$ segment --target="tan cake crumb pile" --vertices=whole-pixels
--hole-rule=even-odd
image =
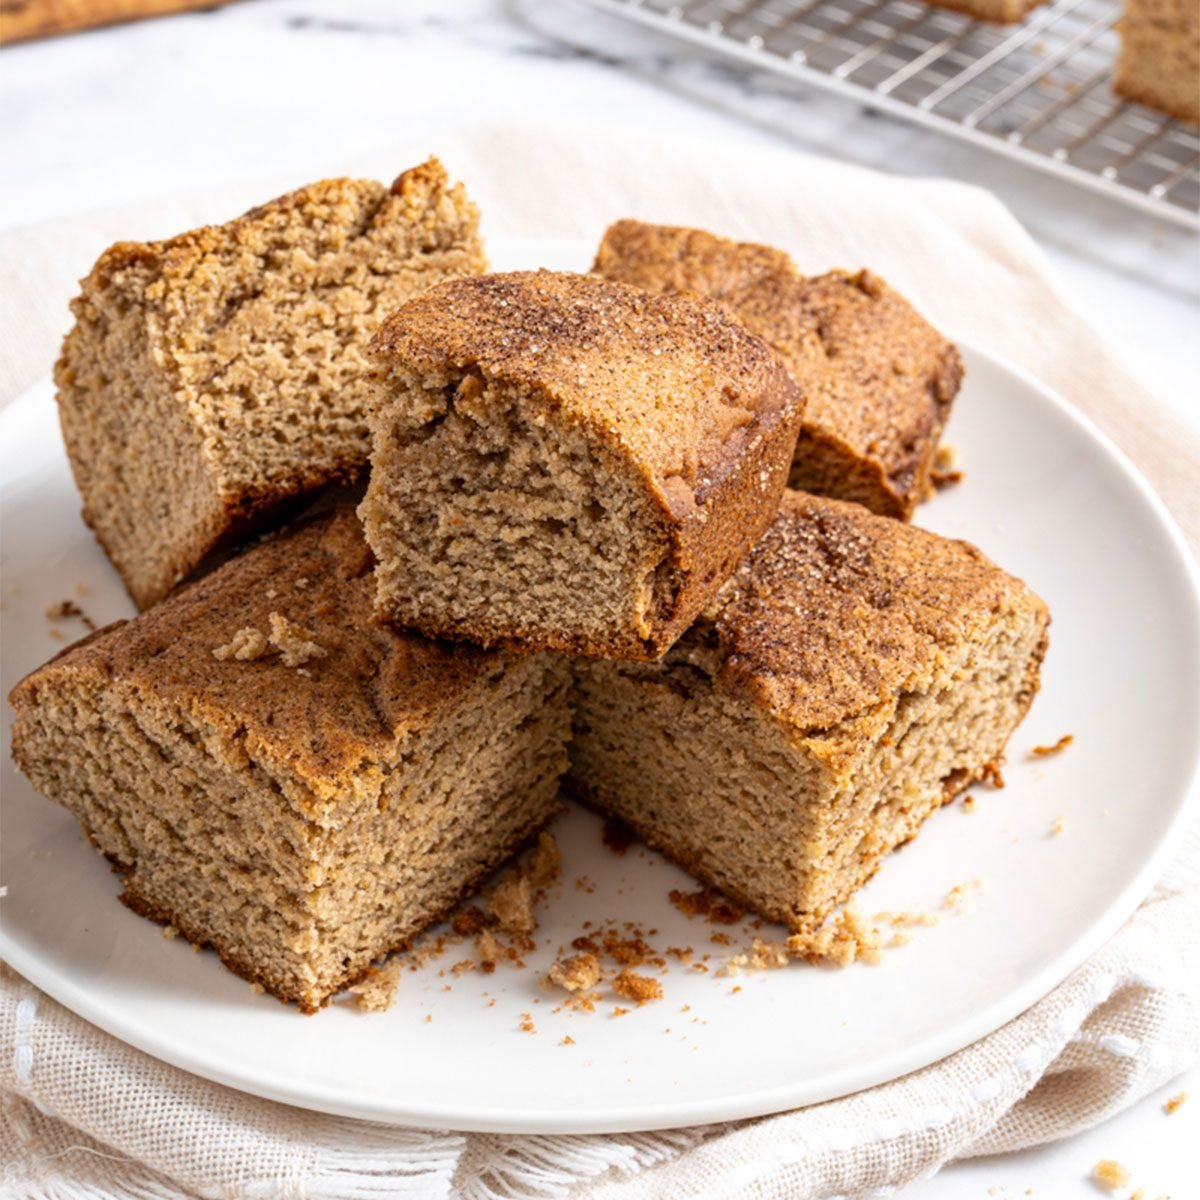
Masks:
[[[856,961],[876,963],[880,960],[881,936],[877,926],[867,923],[855,909],[847,908],[813,933],[794,934],[787,939],[787,950],[790,955],[814,964],[846,966]]]
[[[269,642],[281,653],[283,664],[288,667],[301,667],[311,660],[325,657],[326,651],[312,639],[313,635],[276,612],[270,612],[269,617],[270,631]]]
[[[613,989],[617,994],[626,999],[635,1002],[640,1006],[648,1002],[663,999],[663,990],[661,982],[651,977],[634,973],[626,967],[613,981]]]
[[[646,940],[658,930],[644,930],[634,922],[610,923],[595,928],[589,920],[585,925],[586,932],[572,940],[571,947],[576,953],[570,955],[563,949],[547,975],[547,982],[567,992],[566,1005],[573,1009],[592,1013],[601,997],[598,988],[606,982],[619,997],[641,1004],[664,998],[660,981],[648,975],[635,973],[632,968],[648,965],[656,967],[664,975],[669,970],[666,956]],[[678,956],[682,951],[667,951]]]
[[[313,634],[273,610],[268,616],[270,632],[265,635],[255,627],[249,626],[237,630],[228,642],[213,649],[213,657],[220,661],[255,661],[277,652],[284,666],[291,668],[302,667],[312,660],[326,657],[327,651],[313,640]]]

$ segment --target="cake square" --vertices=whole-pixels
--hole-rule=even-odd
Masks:
[[[1027,14],[1046,0],[928,0],[934,6],[962,13],[984,21],[1008,24],[1022,20]]]
[[[1194,3],[1184,3],[1180,0],[1127,0],[1123,16],[1118,26],[1121,41],[1114,80],[1114,90],[1124,98],[1148,105],[1184,121],[1200,125],[1200,11]]]
[[[342,508],[265,541],[135,619],[97,632],[25,678],[12,692],[14,760],[44,795],[69,809],[123,875],[123,900],[135,911],[173,926],[194,943],[209,943],[232,970],[309,1012],[367,972],[371,964],[441,917],[544,826],[556,811],[569,727],[567,666],[556,658],[441,644],[372,625],[371,559],[353,511]]]
[[[365,347],[383,318],[407,299],[442,279],[486,270],[475,208],[459,185],[451,186],[442,165],[433,159],[399,176],[390,188],[375,181],[328,179],[274,200],[222,226],[201,228],[158,243],[118,243],[101,255],[72,305],[76,323],[66,337],[55,374],[62,431],[87,520],[140,609],[157,602],[211,551],[237,541],[295,497],[360,474],[369,454]]]
[[[789,477],[790,487],[860,503],[880,514],[906,519],[932,491],[931,474],[938,444],[963,375],[959,352],[879,277],[865,270],[855,274],[839,271],[805,279],[784,252],[752,243],[738,243],[701,231],[624,220],[612,225],[601,243],[593,270],[604,276],[658,292],[701,295],[722,302],[736,318],[775,349],[805,397],[806,407]]]
[[[372,345],[377,378],[371,477],[360,514],[377,562],[377,611],[380,618],[441,637],[640,660],[658,658],[687,627],[770,521],[785,483],[801,414],[801,397],[774,353],[714,303],[654,294],[589,275],[526,272],[447,282],[408,303],[386,322]]]
[[[1049,617],[1043,601],[973,547],[868,513],[860,506],[789,491],[771,527],[696,624],[659,663],[578,662],[569,783],[573,794],[632,827],[640,837],[701,879],[769,919],[809,932],[869,878],[890,851],[912,838],[929,815],[975,781],[991,773],[1037,691]]]

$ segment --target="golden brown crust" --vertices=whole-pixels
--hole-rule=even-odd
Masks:
[[[765,428],[799,415],[797,393],[762,341],[750,335],[716,305],[648,293],[588,276],[540,271],[495,275],[449,281],[409,302],[380,328],[371,350],[383,373],[393,361],[432,371],[479,372],[487,380],[532,390],[566,419],[591,429],[596,437],[642,470],[666,512],[683,522],[734,469],[738,452]]]
[[[452,647],[374,625],[370,556],[353,510],[341,509],[271,539],[200,580],[185,587],[135,621],[113,625],[83,640],[21,681],[12,691],[13,706],[33,705],[43,680],[69,672],[85,675],[100,685],[120,681],[174,704],[208,726],[244,742],[247,754],[301,777],[317,798],[336,798],[352,777],[395,744],[398,735],[427,728],[477,687],[480,677],[503,661],[502,656],[469,646]],[[267,634],[272,612],[311,632],[326,656],[305,665],[305,673],[287,666],[277,652],[252,662],[222,661],[212,654],[248,626]]]
[[[264,229],[283,225],[300,213],[308,220],[317,220],[349,202],[363,205],[367,222],[360,228],[348,230],[332,225],[330,231],[331,244],[341,243],[374,227],[385,227],[399,220],[414,220],[439,190],[450,191],[458,204],[469,205],[460,184],[451,188],[446,170],[437,158],[432,158],[399,174],[389,188],[377,181],[341,177],[316,181],[248,209],[244,214],[221,224],[202,226],[165,239],[150,242],[120,241],[105,249],[81,284],[84,295],[112,283],[114,275],[130,265],[151,262],[161,271],[165,288],[188,287],[207,256],[231,244],[252,245]]]
[[[736,243],[701,231],[623,221],[610,226],[599,248],[594,269],[603,276],[659,291],[687,293],[714,298],[778,352],[807,401],[789,485],[862,503],[881,514],[907,518],[929,490],[928,476],[939,438],[963,374],[957,350],[915,312],[907,302],[872,273],[835,271],[806,280],[784,252],[751,243]]]
[[[868,710],[896,693],[927,688],[944,649],[1006,607],[1028,607],[1049,620],[1043,601],[967,542],[947,539],[867,513],[858,505],[788,491],[774,522],[723,588],[689,637],[710,656],[715,689],[742,699],[801,733],[826,729]]]

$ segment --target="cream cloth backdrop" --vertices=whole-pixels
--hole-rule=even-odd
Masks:
[[[1200,1057],[1200,848],[1194,836],[1169,875],[1118,935],[1050,995],[1002,1029],[942,1062],[888,1085],[795,1112],[726,1126],[640,1135],[554,1137],[430,1134],[317,1115],[237,1093],[156,1061],[91,1027],[6,969],[0,976],[1,1195],[41,1200],[107,1197],[334,1200],[383,1196],[616,1200],[652,1197],[831,1199],[885,1194],[957,1157],[1033,1146],[1096,1124],[1161,1085]],[[0,236],[0,405],[50,370],[78,278],[111,240],[154,238],[228,216],[314,176],[343,172],[388,178],[432,151],[480,202],[490,236],[595,240],[618,215],[696,225],[785,246],[805,269],[869,265],[907,294],[933,321],[1056,388],[1086,412],[1141,467],[1180,522],[1194,551],[1200,544],[1200,437],[1144,389],[1131,362],[1076,314],[1041,253],[994,197],[962,183],[904,180],[795,154],[598,130],[509,127],[417,140],[364,161],[342,162],[316,154],[301,177],[182,197],[26,228]]]

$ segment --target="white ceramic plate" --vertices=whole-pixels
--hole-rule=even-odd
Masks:
[[[1000,1026],[1057,984],[1129,915],[1163,866],[1196,780],[1200,713],[1200,606],[1194,568],[1166,512],[1131,466],[1085,421],[1031,380],[967,348],[967,379],[949,432],[962,457],[966,481],[920,510],[921,524],[970,539],[1045,596],[1055,617],[1042,692],[1011,746],[1004,791],[976,787],[974,812],[957,803],[932,819],[916,842],[891,858],[857,902],[863,911],[924,910],[941,916],[875,965],[833,970],[799,967],[729,979],[715,975],[725,950],[709,940],[714,927],[683,917],[668,901],[669,889],[692,886],[681,873],[644,849],[616,857],[602,845],[597,819],[575,810],[555,828],[565,850],[565,881],[543,909],[538,950],[525,970],[501,967],[493,976],[442,974],[465,950],[404,975],[396,1002],[385,1014],[365,1014],[342,1002],[309,1019],[252,990],[206,953],[196,955],[117,903],[118,881],[63,810],[37,796],[8,763],[10,713],[6,705],[0,954],[37,985],[100,1027],[166,1061],[246,1091],[320,1110],[412,1125],[498,1131],[593,1132],[665,1127],[757,1115],[844,1094],[925,1066]],[[100,623],[131,614],[129,601],[80,519],[46,381],[0,415],[3,534],[3,689],[58,650],[44,610],[85,583],[84,609]],[[639,921],[657,947],[690,945],[713,956],[706,974],[672,963],[662,1001],[614,1018],[609,1002],[592,1014],[562,1011],[540,981],[558,948],[580,934],[585,921]],[[583,266],[587,246],[507,245],[495,256],[502,265]],[[1029,749],[1071,732],[1076,742],[1060,756],[1034,760]],[[976,879],[958,910],[939,908],[950,889]],[[522,1013],[530,1013],[537,1033],[521,1031]]]

